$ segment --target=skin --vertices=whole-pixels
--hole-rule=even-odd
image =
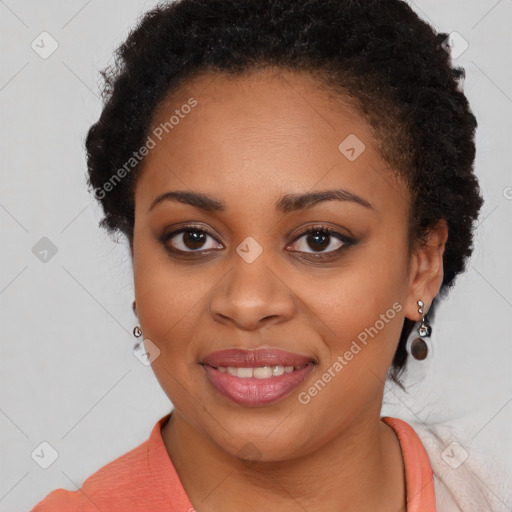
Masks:
[[[328,92],[306,73],[267,69],[236,77],[207,72],[192,79],[162,102],[153,120],[154,129],[192,96],[199,102],[149,153],[135,188],[135,227],[131,242],[137,314],[145,337],[161,350],[151,367],[175,409],[162,431],[164,443],[193,506],[201,512],[216,511],[265,510],[269,503],[280,512],[334,510],[399,512],[406,509],[404,468],[400,445],[392,429],[380,420],[384,385],[405,317],[419,321],[417,300],[422,299],[427,309],[443,282],[442,256],[447,236],[446,224],[442,222],[432,229],[428,243],[408,249],[409,191],[403,182],[397,181],[381,156],[373,132],[348,99]],[[299,388],[275,404],[259,407],[241,407],[218,393],[209,382],[199,361],[211,351],[237,347],[249,348],[274,347],[306,355],[317,361],[315,368]],[[365,328],[372,326],[397,302],[403,307],[307,405],[297,398],[325,373]],[[372,209],[350,201],[324,201],[307,208],[286,213],[276,210],[275,203],[283,195],[344,188],[371,203]],[[225,212],[209,212],[175,201],[164,201],[148,211],[156,196],[174,190],[201,192],[225,202]],[[181,233],[166,241],[167,246],[190,252],[183,256],[172,255],[158,239],[165,232],[170,233],[186,223],[193,223],[212,233],[200,245],[188,244]],[[332,235],[320,249],[301,230],[319,223],[355,240],[334,257],[317,257],[318,252],[331,253],[344,244]],[[349,161],[337,147],[350,134],[355,134],[367,147],[355,161]],[[235,249],[250,235],[264,250],[251,264],[242,259]],[[257,462],[252,464],[247,454],[247,442],[257,453]],[[187,259],[187,254],[206,248],[204,255]]]

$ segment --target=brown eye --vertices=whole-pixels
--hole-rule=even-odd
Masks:
[[[214,238],[209,233],[204,230],[185,226],[185,227],[171,233],[167,234],[162,237],[162,243],[174,251],[179,252],[197,252],[224,247],[220,244],[216,243]],[[208,243],[208,239],[213,241]]]
[[[193,250],[195,249],[199,249],[203,246],[208,235],[202,232],[195,230],[193,231],[186,231],[182,233],[182,243],[188,248]]]
[[[293,243],[293,249],[298,251],[312,254],[317,253],[329,253],[334,252],[345,246],[351,245],[352,241],[340,233],[329,229],[321,228],[313,228],[302,233]],[[308,247],[311,251],[307,251]]]

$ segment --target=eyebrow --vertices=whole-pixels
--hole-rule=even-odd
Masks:
[[[370,202],[344,189],[338,189],[314,192],[309,192],[301,194],[288,194],[281,197],[275,204],[277,210],[286,213],[312,207],[321,202],[335,200],[355,203],[369,209],[374,209]],[[186,191],[170,191],[156,197],[149,208],[148,212],[152,210],[156,205],[165,201],[175,201],[193,206],[208,212],[222,212],[226,210],[226,205],[223,201],[201,193]]]

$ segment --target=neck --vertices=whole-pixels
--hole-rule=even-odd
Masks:
[[[194,507],[202,512],[252,510],[265,510],[269,504],[283,512],[302,510],[310,512],[329,510],[350,510],[354,512],[374,510],[400,512],[405,511],[405,472],[399,442],[393,430],[380,420],[379,413],[352,421],[349,427],[311,453],[286,461],[258,461],[251,464],[227,453],[216,444],[192,427],[175,409],[162,431],[162,436],[171,460]]]

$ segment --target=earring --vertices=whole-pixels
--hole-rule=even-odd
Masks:
[[[133,331],[133,335],[137,338],[139,338],[142,334],[142,330],[140,326],[138,325],[134,327]]]
[[[420,300],[417,301],[418,307],[418,311],[422,318],[420,325],[418,328],[419,338],[417,337],[411,340],[407,347],[407,351],[411,356],[417,360],[423,360],[427,358],[429,350],[427,343],[424,338],[430,337],[432,331],[431,326],[426,323],[423,315],[423,311],[424,303]]]
[[[419,333],[421,337],[430,337],[432,331],[431,326],[425,323],[425,319],[423,315],[423,309],[424,303],[420,300],[419,299],[417,303],[419,307],[418,311],[422,316],[422,320],[420,325],[418,329],[418,333]]]

